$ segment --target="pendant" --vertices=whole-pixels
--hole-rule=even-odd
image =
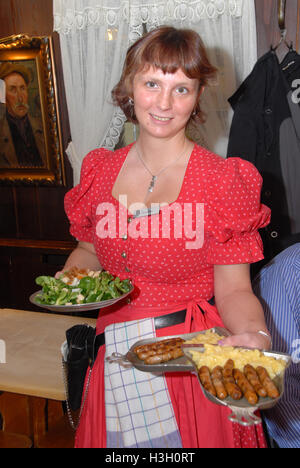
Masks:
[[[154,187],[155,183],[157,179],[157,176],[152,176],[152,179],[149,186],[148,191],[149,192],[151,192],[152,194]]]

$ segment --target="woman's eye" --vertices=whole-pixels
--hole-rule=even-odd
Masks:
[[[187,88],[183,87],[179,87],[178,89],[177,87],[177,92],[180,94],[186,94],[188,92]]]
[[[146,84],[147,87],[151,88],[155,88],[157,85],[155,82],[151,81],[147,81]]]

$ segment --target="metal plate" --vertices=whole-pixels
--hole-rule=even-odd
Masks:
[[[176,338],[179,337],[185,340],[189,340],[202,333],[204,333],[208,330],[204,330],[188,334],[184,334],[154,338],[147,339],[141,340],[137,342],[130,348],[129,352],[125,355],[125,360],[129,361],[134,367],[141,371],[148,372],[162,373],[169,372],[190,372],[194,370],[194,366],[187,354],[181,357],[165,363],[157,364],[150,365],[145,363],[137,357],[133,350],[138,346],[161,341],[172,338]],[[228,336],[229,334],[227,330],[220,327],[216,327],[210,330],[222,336]]]
[[[230,421],[235,422],[244,426],[250,426],[254,424],[261,424],[261,419],[253,413],[258,410],[263,410],[275,406],[282,396],[284,389],[284,383],[285,371],[291,363],[291,358],[288,354],[271,351],[262,351],[263,355],[283,360],[287,363],[284,370],[280,375],[276,376],[273,380],[279,391],[280,395],[276,400],[269,397],[259,397],[258,403],[254,406],[249,403],[245,397],[237,401],[228,396],[228,397],[222,400],[210,394],[202,385],[198,373],[197,367],[193,360],[188,347],[183,348],[185,355],[177,359],[160,364],[148,365],[139,359],[133,351],[135,347],[146,344],[160,341],[171,338],[180,337],[185,340],[189,340],[202,333],[205,333],[207,330],[192,333],[154,338],[139,341],[132,346],[128,353],[124,356],[119,356],[120,365],[129,363],[138,369],[145,372],[165,373],[170,372],[190,372],[196,374],[203,393],[207,399],[216,404],[228,407],[232,412],[228,417]],[[210,330],[222,336],[229,336],[230,334],[226,329],[219,327],[215,327]],[[198,351],[201,352],[201,347]]]
[[[254,406],[249,403],[245,397],[239,400],[234,400],[229,396],[222,400],[212,395],[202,386],[196,365],[193,361],[192,356],[189,355],[188,348],[185,348],[184,351],[187,357],[193,365],[194,371],[197,376],[200,386],[207,399],[216,404],[228,407],[232,412],[228,417],[230,421],[238,423],[245,426],[248,426],[261,423],[261,419],[255,415],[255,411],[268,409],[276,405],[282,396],[284,391],[284,380],[285,372],[291,362],[291,357],[284,353],[268,351],[261,351],[265,356],[269,356],[277,359],[281,359],[286,362],[286,366],[282,373],[276,376],[273,380],[279,391],[280,395],[278,398],[274,399],[267,397],[259,397],[257,404]],[[202,352],[200,348],[198,352]]]
[[[96,302],[80,304],[68,305],[54,305],[42,304],[36,301],[36,296],[42,293],[42,290],[38,291],[31,295],[29,299],[31,303],[38,307],[44,308],[51,311],[56,312],[67,313],[86,312],[110,306],[122,300],[132,293],[134,288],[132,284],[130,290],[117,298]]]

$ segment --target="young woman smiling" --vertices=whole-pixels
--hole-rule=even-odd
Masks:
[[[65,206],[71,225],[71,232],[80,242],[68,260],[64,269],[74,266],[95,269],[95,265],[123,278],[130,277],[135,287],[130,300],[100,311],[97,326],[98,338],[102,340],[93,370],[88,394],[76,438],[76,447],[265,447],[265,440],[261,426],[246,428],[229,422],[227,408],[212,404],[202,394],[195,376],[188,373],[168,374],[164,377],[131,369],[124,369],[118,364],[108,364],[105,358],[113,352],[125,354],[135,341],[152,336],[167,336],[202,330],[223,325],[233,334],[223,344],[262,348],[270,347],[270,339],[262,309],[251,288],[249,264],[262,259],[262,244],[257,229],[269,223],[270,209],[260,204],[261,177],[252,165],[238,158],[224,159],[195,144],[186,137],[186,128],[191,119],[201,124],[204,118],[200,105],[202,91],[217,70],[210,64],[200,36],[192,30],[161,27],[146,34],[129,48],[122,75],[112,94],[115,104],[120,106],[129,120],[139,126],[139,137],[135,143],[114,152],[103,149],[95,149],[84,159],[80,184],[66,195]],[[204,206],[204,240],[201,248],[187,248],[185,232],[176,236],[175,207],[184,210],[186,204]],[[129,227],[136,226],[135,231],[117,232],[115,236],[97,236],[96,227],[103,213],[98,207],[105,203],[113,206],[118,217],[125,218]],[[145,223],[149,226],[155,222],[158,227],[156,234],[144,237],[138,227]],[[163,236],[163,215],[167,209],[172,211],[169,221],[171,236]],[[143,216],[133,208],[138,205],[144,207]],[[197,220],[195,216],[188,228],[193,229]]]

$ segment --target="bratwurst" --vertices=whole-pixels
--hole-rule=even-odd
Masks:
[[[141,359],[146,364],[159,364],[183,356],[184,354],[181,348],[181,344],[185,341],[181,338],[177,337],[175,338],[167,339],[156,342],[138,346],[134,348],[134,352],[140,360]]]

